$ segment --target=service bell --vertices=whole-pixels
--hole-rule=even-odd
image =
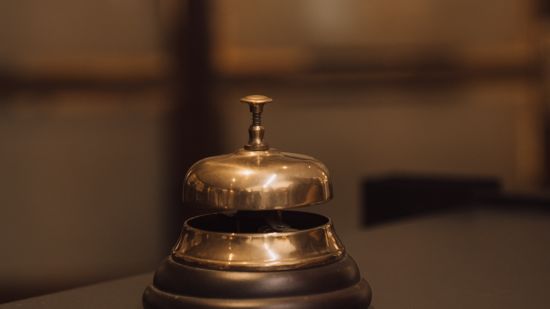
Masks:
[[[173,250],[156,271],[153,284],[146,288],[143,297],[144,308],[184,308],[219,309],[223,308],[248,309],[272,308],[299,309],[312,308],[367,309],[370,303],[372,290],[361,276],[358,268],[338,238],[330,219],[322,215],[288,209],[324,203],[332,198],[331,180],[328,170],[323,163],[310,156],[280,151],[269,147],[265,140],[261,117],[265,104],[272,102],[270,98],[260,95],[251,95],[240,100],[249,105],[252,116],[248,144],[233,153],[206,158],[195,163],[186,174],[183,189],[183,199],[191,205],[217,210],[216,213],[190,218],[185,222],[179,239]]]

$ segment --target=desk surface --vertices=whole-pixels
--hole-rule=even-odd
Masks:
[[[341,236],[349,251],[359,264],[363,274],[373,287],[374,307],[378,309],[393,309],[416,308],[427,309],[518,308],[541,309],[549,307],[550,284],[550,214],[524,211],[477,210],[463,213],[443,214],[400,222]],[[151,282],[152,273],[0,305],[1,309],[22,308],[141,308],[141,294],[145,286]]]

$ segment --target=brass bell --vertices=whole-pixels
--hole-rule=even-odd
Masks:
[[[155,274],[154,282],[144,291],[143,302],[145,308],[293,308],[368,308],[371,298],[371,291],[367,282],[360,276],[359,269],[338,238],[330,219],[321,215],[288,209],[324,203],[332,198],[330,175],[325,165],[313,157],[280,151],[269,147],[264,140],[265,131],[261,119],[265,104],[272,102],[270,98],[260,95],[251,95],[240,100],[248,105],[252,114],[248,143],[233,153],[206,158],[195,163],[186,174],[183,189],[183,199],[191,205],[214,210],[218,212],[188,219],[184,224],[180,237],[171,254],[161,265]]]

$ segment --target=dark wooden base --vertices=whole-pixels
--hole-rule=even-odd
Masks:
[[[149,309],[189,308],[204,309],[219,309],[224,308],[245,309],[309,309],[326,308],[367,309],[371,300],[371,289],[367,282],[360,277],[359,269],[351,257],[346,256],[330,264],[304,269],[280,271],[245,271],[215,270],[185,264],[174,260],[170,257],[163,262],[155,274],[154,283],[145,290],[143,297],[144,308]]]

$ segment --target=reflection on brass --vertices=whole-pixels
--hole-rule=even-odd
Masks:
[[[186,202],[190,202],[207,207],[228,210],[260,210],[285,209],[322,203],[332,199],[331,185],[327,168],[317,159],[305,155],[283,152],[268,147],[263,140],[264,129],[261,125],[261,114],[263,106],[272,100],[264,96],[254,95],[243,98],[242,102],[248,103],[253,114],[253,122],[249,130],[249,143],[242,149],[230,154],[206,158],[194,164],[189,170],[185,179],[183,197]]]
[[[184,200],[193,202],[210,207],[226,210],[260,210],[283,209],[322,203],[332,199],[331,187],[327,168],[317,160],[307,156],[282,152],[272,149],[265,151],[249,151],[242,149],[230,154],[207,158],[198,162],[192,166],[186,177],[184,185]]]
[[[185,222],[181,236],[173,251],[174,258],[212,268],[224,269],[273,270],[293,269],[328,263],[344,256],[344,247],[336,235],[332,224],[329,219],[319,215],[301,212],[291,212],[302,216],[306,219],[310,216],[320,217],[326,219],[323,224],[307,229],[284,232],[257,233],[221,232],[202,229],[191,226],[190,222],[201,218],[199,217],[191,218]],[[205,215],[204,217],[217,215]]]

